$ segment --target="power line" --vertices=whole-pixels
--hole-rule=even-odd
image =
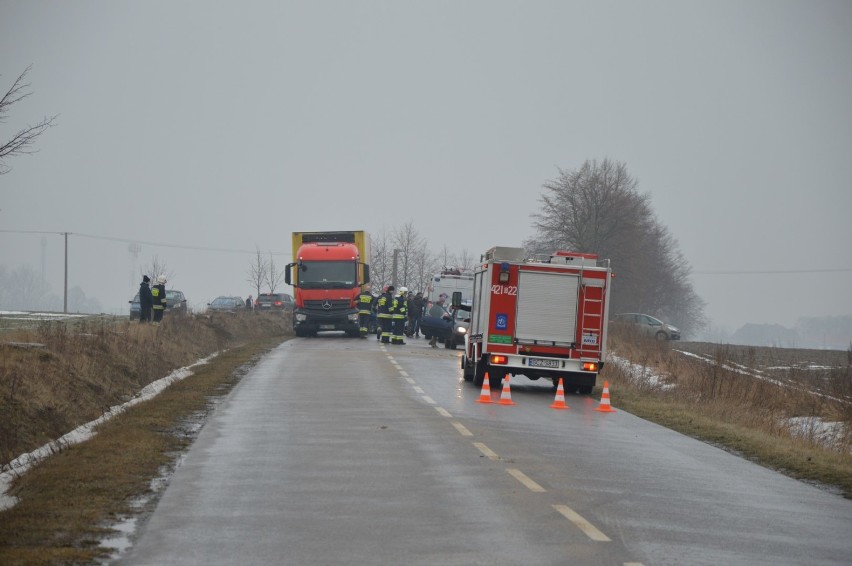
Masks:
[[[198,251],[206,251],[228,253],[248,254],[252,255],[257,253],[257,250],[248,250],[208,247],[147,241],[132,239],[88,234],[76,232],[66,232],[23,230],[16,230],[0,229],[0,232],[7,233],[38,234],[49,234],[62,235],[66,234],[99,240],[120,242],[125,243],[138,243],[151,246],[193,250]],[[292,256],[291,252],[265,252],[273,255]]]
[[[790,274],[825,273],[848,272],[852,272],[852,268],[842,268],[816,269],[776,270],[749,270],[727,271],[720,270],[716,271],[693,271],[692,274],[701,275],[741,275],[764,274]]]

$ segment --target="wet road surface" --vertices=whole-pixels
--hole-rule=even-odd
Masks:
[[[461,379],[459,351],[429,348],[426,340],[409,339],[406,346],[379,345],[375,339],[359,340],[331,335],[287,341],[263,359],[238,385],[205,425],[132,549],[119,562],[129,564],[494,564],[848,564],[852,551],[852,501],[774,473],[735,456],[619,411],[605,415],[594,410],[600,400],[587,396],[567,395],[568,410],[550,409],[555,393],[549,382],[514,378],[511,385],[512,406],[476,403],[482,391]]]

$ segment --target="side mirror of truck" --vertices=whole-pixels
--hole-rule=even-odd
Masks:
[[[286,265],[285,272],[285,283],[288,285],[292,285],[291,280],[291,274],[292,268],[297,264],[293,263],[291,263]]]

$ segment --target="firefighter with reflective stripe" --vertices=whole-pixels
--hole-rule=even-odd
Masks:
[[[365,285],[358,297],[359,321],[360,338],[366,338],[369,331],[369,321],[370,323],[372,305],[374,298],[371,293],[369,285]]]
[[[403,286],[394,298],[392,313],[393,327],[391,343],[397,345],[401,345],[405,344],[403,337],[407,316],[407,288]]]
[[[378,321],[381,327],[381,343],[390,343],[392,332],[392,315],[393,299],[394,286],[387,286],[384,292],[379,298],[377,303]]]
[[[166,278],[162,275],[157,278],[157,283],[151,290],[153,301],[153,325],[159,325],[161,321],[167,305],[167,301],[165,288]]]

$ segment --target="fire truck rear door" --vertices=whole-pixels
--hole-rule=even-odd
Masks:
[[[515,336],[519,343],[530,343],[534,341],[550,343],[554,342],[561,345],[574,344],[576,340],[577,310],[579,278],[576,274],[538,271],[520,271],[518,282],[517,313]]]

